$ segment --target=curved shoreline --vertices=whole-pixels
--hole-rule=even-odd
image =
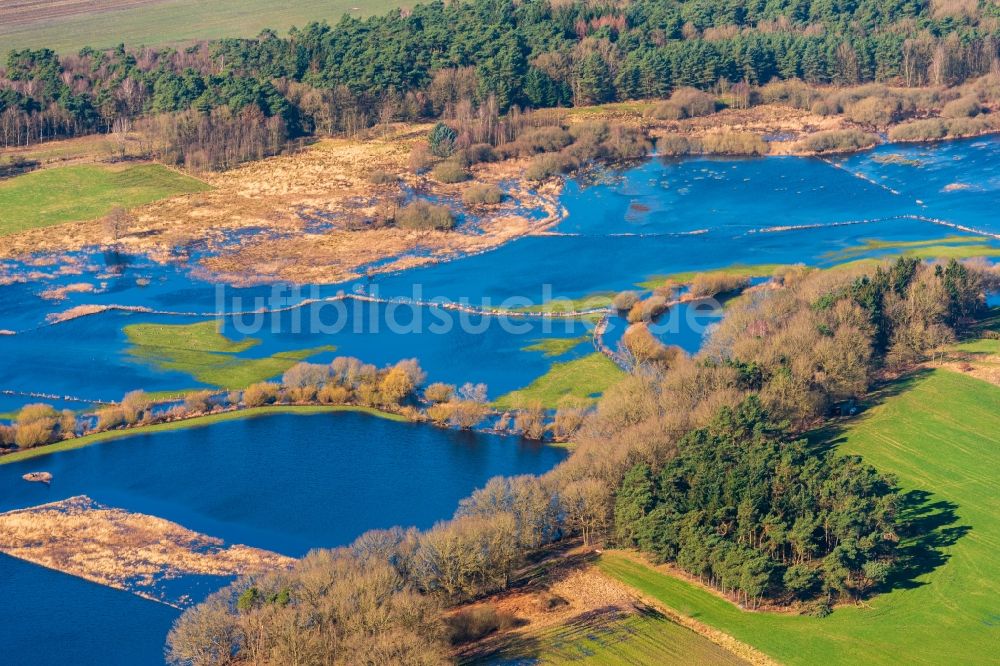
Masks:
[[[276,405],[226,411],[156,424],[100,432],[8,454],[0,456],[0,465],[24,461],[54,453],[71,450],[136,435],[151,434],[208,426],[218,423],[242,419],[283,414],[306,415],[341,412],[363,413],[378,418],[399,422],[409,422],[405,417],[373,408],[344,405]]]

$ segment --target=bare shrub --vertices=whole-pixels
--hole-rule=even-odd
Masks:
[[[679,88],[673,92],[669,100],[658,105],[653,109],[652,114],[654,118],[662,120],[678,120],[709,115],[715,112],[717,108],[717,103],[714,96],[693,88]]]
[[[568,146],[573,142],[573,138],[568,131],[560,127],[551,126],[534,129],[521,134],[516,141],[503,147],[503,151],[509,155],[520,155],[524,156],[534,154],[556,152]]]
[[[127,235],[132,224],[132,215],[127,209],[121,206],[116,206],[104,216],[102,221],[107,235],[111,243],[116,243],[122,238]]]
[[[445,404],[449,405],[447,418],[447,422],[456,427],[463,429],[471,429],[483,421],[489,411],[486,405],[479,402],[467,400],[457,400]]]
[[[480,163],[497,161],[498,156],[495,150],[490,144],[482,143],[478,143],[470,146],[464,151],[466,160],[470,165]]]
[[[878,143],[878,136],[854,129],[832,130],[820,132],[809,136],[804,141],[805,148],[811,152],[822,153],[848,152],[871,147]]]
[[[500,612],[493,604],[485,604],[463,609],[446,618],[450,640],[454,646],[477,641],[499,630],[504,630],[516,626],[517,622],[516,617],[508,613]]]
[[[278,384],[269,382],[261,382],[248,386],[243,393],[243,401],[247,408],[258,407],[273,403],[277,400],[280,388]]]
[[[668,301],[666,297],[660,294],[654,294],[641,301],[636,302],[629,311],[627,318],[629,323],[646,322],[651,321],[664,312],[668,306]]]
[[[888,136],[891,141],[907,142],[918,141],[931,141],[941,139],[948,135],[948,128],[942,120],[936,119],[915,120],[905,124],[895,126],[889,130]]]
[[[463,182],[469,179],[470,175],[466,168],[456,160],[448,160],[438,164],[432,171],[432,177],[442,183],[451,184]]]
[[[587,406],[567,401],[560,404],[556,412],[552,426],[553,435],[557,440],[565,441],[573,437],[583,424],[587,413]]]
[[[502,190],[496,185],[480,183],[474,183],[466,188],[462,194],[463,203],[470,206],[483,205],[494,205],[499,203],[503,200],[504,194]]]
[[[697,151],[698,145],[693,145],[691,140],[682,135],[674,134],[668,134],[657,139],[657,149],[659,153],[665,156],[682,156],[690,154]]]
[[[803,110],[809,110],[820,95],[815,88],[798,79],[772,81],[761,88],[760,93],[763,102],[769,104],[777,104],[789,106]]]
[[[622,338],[622,347],[630,354],[637,364],[652,363],[669,363],[676,359],[680,353],[678,348],[669,346],[663,343],[652,334],[645,324],[636,324],[628,328]]]
[[[433,158],[426,143],[421,142],[415,144],[411,150],[408,161],[409,167],[412,172],[417,174],[425,172],[429,168]]]
[[[524,175],[526,179],[533,181],[541,181],[554,176],[569,172],[576,167],[575,162],[568,156],[561,154],[545,154],[537,157],[531,162],[525,171]]]
[[[211,408],[211,401],[213,394],[211,391],[205,390],[188,394],[185,398],[183,403],[185,411],[189,414],[207,413]]]
[[[946,118],[965,118],[974,117],[980,114],[983,110],[982,106],[976,98],[971,96],[966,96],[952,101],[945,104],[941,111],[941,115]]]
[[[443,403],[449,401],[453,396],[455,392],[455,387],[451,385],[439,382],[435,382],[427,386],[424,391],[424,399],[432,403]]]
[[[369,173],[368,180],[371,184],[378,185],[390,185],[398,182],[398,177],[381,169],[377,169]]]
[[[612,300],[612,307],[619,312],[623,312],[631,310],[639,300],[639,296],[637,292],[633,291],[622,291],[615,295],[615,296]]]
[[[99,430],[106,430],[115,428],[125,423],[125,419],[123,411],[121,407],[117,405],[111,405],[100,408],[96,412],[97,419],[96,428]]]
[[[993,128],[993,125],[988,117],[977,117],[975,118],[956,118],[949,120],[946,124],[948,136],[958,138],[978,135]]]
[[[48,443],[54,439],[56,427],[59,421],[58,414],[52,406],[45,404],[37,403],[23,406],[18,414],[14,442],[19,448],[30,448]]]
[[[741,291],[750,285],[750,280],[747,276],[732,275],[721,272],[714,272],[710,273],[699,273],[691,280],[689,293],[696,298],[704,298]]]
[[[317,394],[317,400],[323,404],[346,404],[350,398],[350,391],[346,387],[328,384],[322,387]]]
[[[417,200],[403,207],[397,213],[396,222],[398,226],[405,229],[420,230],[449,230],[455,227],[455,219],[450,209],[444,205],[438,205],[422,200]]]
[[[889,96],[870,96],[848,105],[845,109],[845,114],[850,120],[862,124],[875,127],[885,127],[899,118],[901,111],[900,101],[896,98]]]
[[[545,411],[541,403],[536,401],[519,407],[515,414],[514,421],[514,429],[518,432],[526,439],[538,441],[544,439],[549,427],[545,422]]]
[[[151,405],[151,400],[147,394],[141,390],[137,390],[128,393],[124,396],[120,404],[123,417],[126,423],[130,425],[135,424],[146,415]]]
[[[710,133],[703,137],[701,142],[703,151],[709,154],[742,155],[765,155],[769,150],[768,144],[758,135],[747,132],[724,131]]]

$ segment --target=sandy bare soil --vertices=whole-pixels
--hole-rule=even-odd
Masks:
[[[103,506],[84,495],[62,501],[0,514],[0,552],[46,567],[176,606],[185,605],[187,599],[165,597],[160,585],[163,581],[183,575],[244,575],[290,566],[295,560],[272,552],[237,544],[225,547],[221,540],[194,532],[165,519]]]

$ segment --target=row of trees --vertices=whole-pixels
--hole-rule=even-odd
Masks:
[[[468,382],[460,386],[436,382],[425,386],[426,374],[415,359],[405,359],[382,369],[352,357],[338,357],[328,364],[300,362],[288,369],[279,382],[257,382],[240,391],[223,392],[204,390],[189,392],[177,400],[156,399],[142,390],[130,391],[119,402],[101,406],[80,420],[73,410],[58,411],[50,405],[39,403],[24,406],[10,425],[0,424],[0,447],[32,448],[63,440],[119,428],[148,425],[194,417],[219,411],[282,404],[354,405],[391,411],[414,421],[429,421],[442,426],[470,429],[477,427],[497,412],[489,405],[487,385]],[[551,437],[564,442],[581,426],[587,411],[586,403],[568,402],[551,414],[538,403],[531,402],[499,415],[492,427],[502,432],[519,434],[527,439],[540,440]]]
[[[566,462],[542,477],[495,478],[462,502],[454,518],[424,532],[396,529],[368,532],[349,548],[313,553],[289,572],[239,581],[182,615],[168,639],[169,657],[176,664],[210,664],[258,660],[284,663],[301,654],[317,655],[317,661],[372,661],[372,652],[357,653],[359,645],[414,664],[446,661],[447,635],[440,621],[440,609],[506,588],[530,555],[550,543],[576,535],[586,544],[604,541],[643,549],[661,561],[670,561],[746,606],[814,600],[810,608],[827,613],[831,603],[870,594],[895,575],[900,564],[896,540],[907,529],[895,483],[858,459],[810,447],[782,417],[801,402],[777,390],[788,375],[811,371],[811,390],[863,397],[871,377],[887,364],[900,362],[892,352],[914,331],[938,324],[954,334],[981,312],[984,290],[999,286],[995,268],[978,264],[924,264],[905,259],[889,266],[822,271],[790,269],[776,276],[781,289],[750,291],[733,302],[710,350],[698,356],[650,361],[608,392],[574,437],[577,446]],[[820,367],[812,354],[819,339],[850,358],[839,370],[832,353]],[[800,424],[815,424],[828,405],[806,400],[810,412],[796,412]],[[438,404],[449,401],[453,388],[431,384],[424,394]],[[362,573],[375,570],[391,586],[374,588]],[[352,621],[346,613],[342,609],[380,621]],[[926,338],[919,348],[926,354],[935,342]]]
[[[497,119],[514,107],[541,108],[662,97],[685,85],[707,90],[722,81],[739,82],[733,90],[734,105],[749,103],[749,87],[773,80],[799,78],[811,84],[851,85],[869,81],[898,82],[908,85],[954,85],[994,70],[999,48],[995,8],[990,4],[985,13],[934,9],[932,3],[862,0],[848,7],[814,2],[738,6],[722,0],[677,1],[635,0],[625,5],[497,0],[471,0],[452,3],[433,2],[364,19],[345,16],[333,26],[314,22],[282,38],[268,30],[255,39],[228,39],[177,49],[88,49],[61,57],[49,49],[11,51],[0,75],[0,139],[6,145],[20,145],[61,136],[111,130],[116,121],[166,113],[159,125],[198,124],[190,115],[211,116],[211,124],[252,144],[234,150],[247,157],[274,150],[273,142],[317,133],[354,132],[381,122],[446,116],[461,120],[479,115],[478,142],[498,144],[503,129]],[[164,155],[177,162],[176,149],[207,152],[191,161],[223,167],[233,158],[216,156],[217,143],[203,139],[192,147],[189,133],[173,140]],[[669,105],[660,111],[671,117],[687,111]],[[168,139],[181,130],[160,128]]]

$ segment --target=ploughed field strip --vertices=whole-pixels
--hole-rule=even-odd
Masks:
[[[727,666],[745,665],[750,663],[670,620],[653,609],[647,608],[631,612],[614,609],[599,610],[583,614],[561,625],[530,633],[510,641],[508,646],[498,656],[469,662],[469,664],[490,665],[528,663],[543,665],[596,664],[611,666],[628,666],[638,664],[656,664],[660,666],[678,666],[696,664]]]
[[[160,3],[166,0],[6,0],[0,7],[0,23],[10,26],[17,26],[44,23],[63,17],[97,14],[115,10],[146,7]]]

